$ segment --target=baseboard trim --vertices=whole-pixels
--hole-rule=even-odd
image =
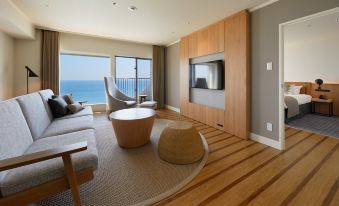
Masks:
[[[166,108],[173,111],[180,113],[180,109],[169,105],[165,105],[165,109]]]
[[[283,148],[281,148],[281,145],[279,141],[273,140],[269,138],[262,136],[252,133],[251,132],[250,139],[252,139],[254,141],[264,144],[279,150],[283,150]]]

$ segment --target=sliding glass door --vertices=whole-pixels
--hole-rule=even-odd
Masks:
[[[146,99],[152,99],[151,94],[152,96],[151,81],[151,59],[147,59],[131,57],[126,57],[116,56],[115,61],[115,76],[117,87],[125,94],[129,96],[137,99],[141,95],[147,95]]]

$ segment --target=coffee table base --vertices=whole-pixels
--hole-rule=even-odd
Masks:
[[[154,116],[151,117],[142,119],[132,120],[118,120],[112,119],[112,123],[118,143],[120,147],[127,148],[134,148],[142,146],[148,143],[149,142],[152,129],[154,121]]]

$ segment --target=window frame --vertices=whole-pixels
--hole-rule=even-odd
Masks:
[[[153,75],[152,70],[153,64],[153,60],[152,58],[148,58],[140,57],[131,56],[115,55],[114,58],[114,79],[116,83],[116,77],[117,63],[116,59],[120,57],[121,58],[130,58],[135,59],[136,71],[136,82],[138,78],[138,66],[137,61],[140,60],[149,60],[150,62],[150,77],[151,83],[150,81],[151,89],[151,94],[153,97]],[[137,100],[138,100],[138,86],[136,86],[136,89],[134,98]]]
[[[108,58],[110,60],[109,69],[109,75],[112,76],[112,58],[111,56],[107,54],[90,53],[80,52],[76,52],[62,51],[60,52],[59,53],[59,75],[59,93],[61,93],[61,80],[60,76],[61,70],[61,62],[60,64],[61,59],[61,55],[79,56],[92,57]],[[91,106],[96,105],[100,105],[107,104],[107,99],[105,102],[99,103],[86,103],[86,105]],[[105,90],[104,92],[106,92]]]

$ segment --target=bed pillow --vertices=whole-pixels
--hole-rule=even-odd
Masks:
[[[291,85],[285,83],[284,86],[284,94],[289,95],[291,94],[290,89],[290,87]]]
[[[290,93],[293,95],[299,95],[302,87],[304,86],[300,86],[292,85],[290,87]]]

